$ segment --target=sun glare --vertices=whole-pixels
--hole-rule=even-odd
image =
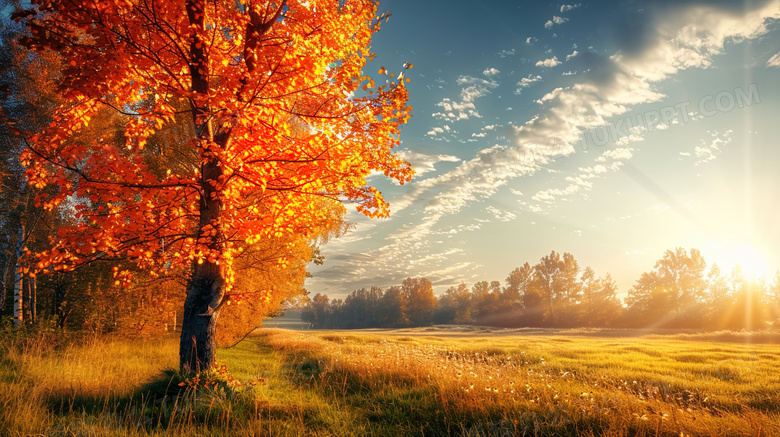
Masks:
[[[761,252],[752,245],[744,242],[739,243],[729,244],[720,246],[716,252],[711,255],[713,257],[712,261],[716,262],[724,273],[730,272],[734,267],[739,266],[746,277],[753,280],[757,280],[768,277],[768,267],[765,259]],[[708,254],[703,253],[706,259]]]

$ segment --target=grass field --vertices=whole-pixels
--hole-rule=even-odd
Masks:
[[[296,435],[364,436],[368,435],[559,436],[780,436],[780,333],[652,333],[636,331],[572,330],[495,330],[475,328],[439,327],[392,331],[292,331],[266,328],[233,348],[220,350],[218,359],[227,369],[189,381],[176,374],[176,339],[137,342],[99,338],[73,343],[63,342],[51,334],[5,335],[0,348],[0,435],[79,435]]]

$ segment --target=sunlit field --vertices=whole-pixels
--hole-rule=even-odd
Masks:
[[[198,381],[184,380],[173,371],[177,363],[176,339],[140,342],[99,339],[68,345],[48,336],[4,337],[0,385],[0,435],[21,435],[424,435],[501,436],[517,435],[760,436],[780,435],[780,333],[748,334],[729,332],[703,334],[591,330],[506,330],[438,327],[390,331],[292,331],[266,328],[233,348],[220,350],[219,359],[226,368]]]

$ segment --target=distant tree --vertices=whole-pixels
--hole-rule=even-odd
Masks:
[[[439,300],[440,311],[451,314],[450,322],[457,324],[465,324],[474,322],[472,317],[473,305],[472,297],[467,284],[462,283],[457,286],[452,286],[448,288]]]
[[[581,277],[582,287],[581,301],[578,305],[579,313],[579,326],[602,327],[612,326],[621,320],[622,312],[622,307],[617,296],[617,287],[615,282],[609,274],[602,278],[597,278],[592,268],[586,267]]]
[[[634,320],[642,320],[655,326],[680,327],[699,327],[705,322],[708,284],[706,272],[706,263],[698,250],[691,249],[690,254],[683,248],[665,251],[664,257],[656,262],[652,271],[643,274],[628,294],[627,302],[630,313],[637,315]]]
[[[327,328],[330,322],[330,316],[331,310],[328,296],[317,293],[311,300],[310,305],[302,311],[301,316],[303,321],[309,323],[316,328]]]
[[[345,298],[344,303],[343,314],[338,323],[338,327],[349,328],[362,328],[379,327],[380,308],[381,300],[383,295],[381,289],[377,287],[373,287],[369,289],[364,288],[354,291]]]
[[[696,249],[691,249],[689,255],[683,248],[677,248],[673,251],[667,251],[662,259],[657,262],[655,267],[661,276],[664,286],[671,293],[672,305],[670,309],[670,314],[676,326],[687,326],[694,327],[699,325],[703,322],[705,293],[707,286],[705,271],[706,263],[700,252]]]
[[[471,319],[477,321],[482,316],[486,316],[490,310],[490,283],[487,281],[478,281],[471,286]]]
[[[489,283],[486,281],[481,281],[474,284],[472,288],[472,318],[477,324],[494,325],[498,324],[502,325],[506,323],[506,318],[510,315],[503,310],[507,309],[502,306],[502,289],[500,281],[492,281]]]
[[[405,293],[401,287],[397,286],[393,286],[385,290],[380,306],[381,310],[381,326],[386,327],[407,327],[410,323],[408,313],[408,304]]]
[[[765,328],[765,323],[769,320],[768,306],[765,301],[766,290],[765,285],[763,280],[747,278],[738,264],[732,272],[731,279],[732,297],[732,301],[721,318],[722,322],[726,328],[751,330]]]
[[[709,327],[721,329],[725,328],[725,322],[723,318],[731,306],[733,301],[730,282],[728,278],[721,273],[721,269],[717,264],[713,264],[710,268],[707,277],[708,290],[705,294],[704,304],[706,308],[705,313],[706,326]]]
[[[523,306],[523,297],[530,284],[533,279],[533,268],[527,261],[523,266],[516,268],[510,272],[505,281],[507,286],[504,289],[502,299],[504,303],[510,306]]]
[[[525,306],[532,316],[541,316],[539,321],[547,325],[558,326],[568,324],[572,319],[572,306],[579,292],[579,266],[572,254],[564,253],[563,258],[553,250],[549,255],[542,258],[539,263],[534,266],[534,275]]]
[[[640,277],[632,288],[629,289],[626,298],[628,321],[633,327],[647,327],[661,321],[669,308],[672,305],[669,293],[662,285],[659,274],[655,271],[641,273]]]
[[[407,305],[407,313],[409,322],[411,326],[424,326],[429,325],[432,321],[434,311],[436,304],[436,299],[434,295],[432,283],[427,278],[406,278],[401,285]]]
[[[767,287],[767,297],[768,309],[770,316],[770,320],[773,321],[773,326],[776,328],[780,328],[780,270],[777,270],[770,286]]]

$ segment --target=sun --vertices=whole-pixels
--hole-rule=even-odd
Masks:
[[[768,266],[764,256],[754,245],[746,242],[735,242],[728,244],[720,245],[712,255],[714,260],[721,268],[724,273],[729,272],[735,267],[739,266],[746,278],[756,281],[768,277]]]

